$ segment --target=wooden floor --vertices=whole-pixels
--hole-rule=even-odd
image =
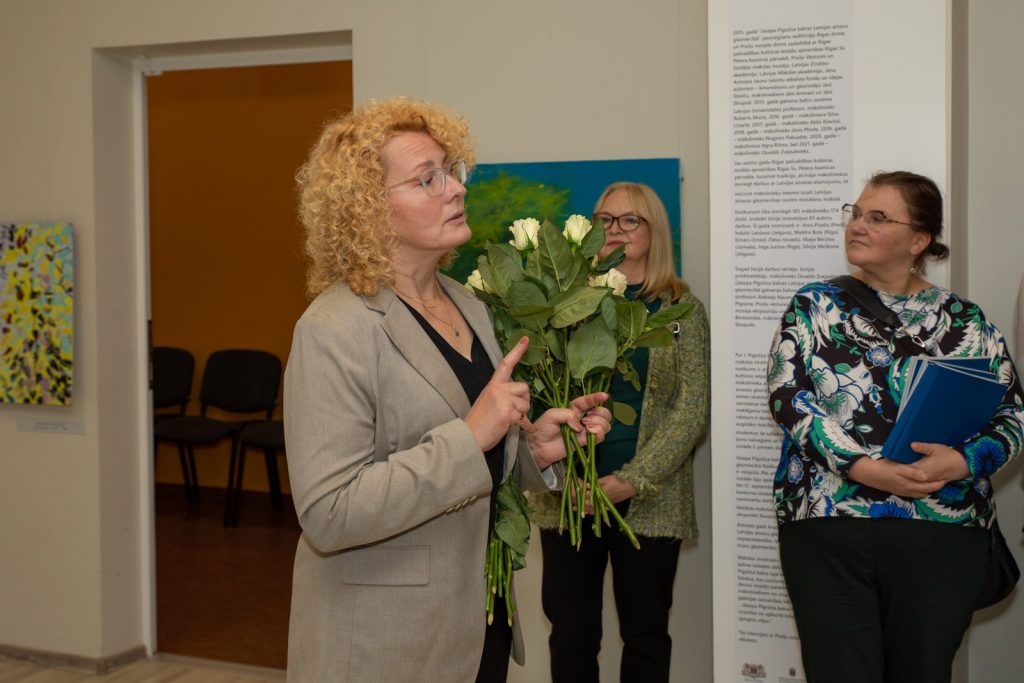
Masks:
[[[186,658],[169,655],[161,655],[152,660],[140,661],[116,669],[102,676],[70,669],[48,668],[32,663],[0,657],[0,683],[170,683],[275,683],[286,680],[283,671]]]
[[[157,587],[157,652],[283,670],[286,663],[288,617],[291,593],[291,576],[295,550],[300,531],[291,499],[286,496],[281,510],[273,510],[268,494],[245,491],[241,500],[240,523],[236,528],[223,526],[223,489],[203,489],[199,503],[191,505],[185,502],[183,486],[158,485],[155,495]]]

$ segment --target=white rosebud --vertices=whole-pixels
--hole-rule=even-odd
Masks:
[[[566,220],[563,234],[569,242],[579,245],[585,236],[590,232],[592,225],[588,219],[581,215],[576,214],[571,216]]]
[[[513,235],[514,239],[508,242],[521,252],[528,249],[536,249],[538,246],[538,237],[541,227],[540,223],[536,218],[517,219],[509,229]]]
[[[624,295],[628,284],[628,279],[624,274],[612,267],[607,274],[606,285],[612,288],[614,294],[620,296]]]
[[[624,295],[628,283],[627,276],[613,268],[606,273],[589,277],[588,284],[595,287],[606,287],[611,288],[614,294],[620,296]]]
[[[479,269],[475,269],[468,277],[465,286],[471,290],[477,290],[489,293],[492,291],[483,279]]]

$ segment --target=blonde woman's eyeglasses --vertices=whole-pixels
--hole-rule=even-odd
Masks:
[[[643,217],[635,214],[629,213],[617,216],[602,212],[598,212],[593,215],[593,223],[599,225],[606,230],[610,229],[617,221],[621,230],[625,232],[631,232],[637,230],[641,225],[648,221]]]

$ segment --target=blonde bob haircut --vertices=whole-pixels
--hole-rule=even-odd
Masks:
[[[605,201],[615,191],[625,191],[633,211],[647,222],[650,242],[646,260],[645,278],[638,294],[641,298],[651,300],[666,292],[672,301],[677,301],[682,294],[689,291],[689,286],[676,275],[668,215],[663,203],[654,190],[646,184],[631,182],[617,182],[607,186],[595,204],[594,214],[600,212]]]
[[[368,100],[349,113],[327,123],[296,178],[300,194],[300,216],[305,232],[305,253],[307,258],[306,289],[308,296],[314,297],[339,280],[345,282],[356,295],[374,295],[380,284],[393,282],[392,260],[399,241],[392,224],[392,213],[386,185],[387,174],[381,155],[382,148],[396,134],[406,132],[426,132],[443,148],[447,160],[463,159],[471,169],[476,159],[468,122],[461,116],[441,106],[402,97],[382,101]],[[445,265],[453,258],[453,251],[438,265]]]

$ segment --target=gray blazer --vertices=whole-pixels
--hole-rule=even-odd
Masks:
[[[300,683],[320,681],[473,681],[479,665],[486,624],[484,566],[491,479],[480,447],[462,418],[471,407],[456,376],[414,317],[390,289],[382,286],[375,296],[356,296],[340,282],[319,295],[298,321],[285,374],[284,415],[291,491],[303,531],[295,557],[288,653],[288,680]],[[525,490],[548,490],[562,485],[562,466],[553,466],[554,486],[547,485],[515,428],[511,428],[505,441],[505,474],[514,473]],[[497,365],[502,356],[485,306],[456,281],[442,277],[442,284]],[[524,661],[518,622],[514,624],[513,658]]]

